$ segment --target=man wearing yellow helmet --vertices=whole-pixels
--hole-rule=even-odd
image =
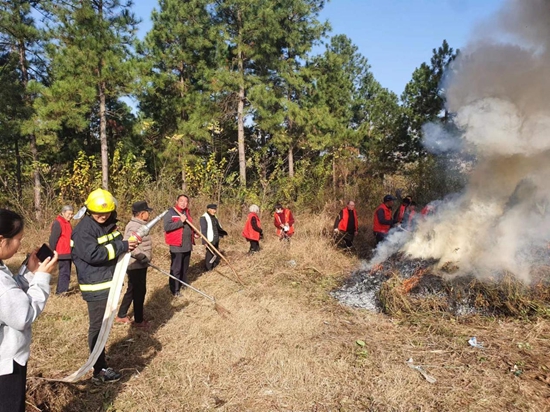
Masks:
[[[108,190],[98,189],[90,193],[85,203],[86,214],[74,229],[72,235],[72,258],[74,262],[83,299],[87,302],[89,318],[88,343],[90,352],[94,349],[101,327],[113,276],[118,257],[123,254],[134,249],[138,245],[136,240],[123,240],[122,234],[117,230],[116,207],[116,200]],[[107,367],[104,348],[95,365],[93,378],[94,382],[113,382],[120,379],[121,374]]]

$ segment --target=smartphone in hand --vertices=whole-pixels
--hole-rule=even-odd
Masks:
[[[37,252],[36,255],[37,256],[39,261],[42,262],[48,258],[48,257],[52,258],[54,257],[54,253],[49,246],[45,243],[44,243]]]

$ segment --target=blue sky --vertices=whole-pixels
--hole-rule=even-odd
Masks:
[[[333,0],[328,3],[320,16],[321,20],[328,20],[333,28],[330,35],[345,34],[358,46],[360,53],[368,59],[376,79],[384,86],[400,95],[416,67],[431,58],[432,49],[439,47],[445,38],[454,49],[465,47],[474,28],[496,12],[506,0]],[[142,20],[139,34],[141,38],[151,28],[150,17],[151,10],[157,6],[157,2],[150,0],[136,0],[135,12]],[[324,45],[313,50],[317,54],[323,52]]]

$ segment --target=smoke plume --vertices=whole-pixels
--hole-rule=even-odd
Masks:
[[[468,45],[454,62],[453,73],[446,84],[448,110],[456,115],[455,121],[462,134],[463,146],[475,152],[477,161],[464,192],[450,201],[444,201],[438,208],[437,213],[421,222],[418,229],[401,249],[413,257],[440,259],[440,264],[453,261],[459,268],[459,273],[473,273],[481,277],[491,277],[506,271],[513,273],[520,279],[528,282],[534,267],[543,263],[550,236],[550,80],[550,0],[510,0],[485,28],[491,28]],[[444,144],[445,137],[439,128],[427,127],[427,142],[438,142],[439,147],[458,147],[454,139]]]

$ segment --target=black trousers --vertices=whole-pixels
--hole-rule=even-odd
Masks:
[[[60,294],[68,291],[69,286],[70,282],[71,266],[72,261],[69,259],[65,260],[59,260],[58,263],[59,274],[57,283],[56,294]]]
[[[107,299],[96,301],[87,301],[89,319],[88,342],[90,352],[92,352],[94,348],[99,335],[99,332],[101,328],[104,314],[107,303]],[[102,351],[98,359],[94,365],[94,374],[99,373],[102,368],[107,368],[105,356],[105,348],[102,348]]]
[[[171,275],[182,281],[187,283],[187,273],[189,268],[191,252],[187,252],[179,253],[170,252],[171,258],[171,266],[170,271]],[[169,287],[172,294],[176,295],[183,286],[181,283],[169,277]]]
[[[143,311],[146,292],[146,280],[147,268],[141,268],[127,271],[128,277],[128,282],[127,289],[123,297],[118,313],[118,317],[122,318],[127,316],[128,310],[133,301],[134,308],[134,320],[137,324],[143,322]]]
[[[220,261],[220,257],[216,254],[211,251],[210,250],[208,246],[206,246],[205,262],[206,270],[209,271],[216,267],[219,263]],[[217,243],[212,243],[213,247],[214,246],[217,250],[219,246],[219,242],[215,242]],[[216,257],[216,259],[213,258]]]
[[[249,239],[250,245],[249,253],[253,253],[258,252],[260,251],[260,247],[259,242],[260,241],[250,240]]]
[[[374,234],[376,243],[374,244],[378,245],[381,242],[387,237],[387,233],[377,232],[373,232]]]
[[[354,236],[354,232],[340,232],[336,235],[340,237],[338,242],[338,246],[342,248],[351,248],[353,245]]]
[[[10,374],[0,376],[0,412],[25,412],[26,381],[27,371],[27,365],[23,366],[14,361],[13,364],[13,372]]]

